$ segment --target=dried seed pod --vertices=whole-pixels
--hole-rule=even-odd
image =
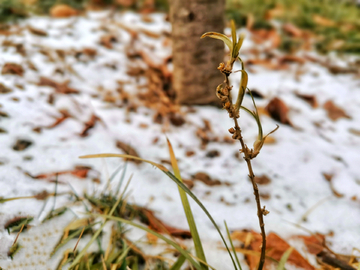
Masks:
[[[236,133],[235,132],[235,130],[232,126],[228,131],[232,134]]]

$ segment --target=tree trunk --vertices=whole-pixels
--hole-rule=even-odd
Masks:
[[[224,29],[224,18],[225,0],[170,0],[170,18],[172,25],[173,53],[173,64],[174,68],[172,86],[176,94],[176,102],[182,104],[219,104],[218,100],[215,94],[215,89],[223,80],[223,76],[217,69],[220,62],[223,62],[224,54],[224,47],[223,42],[209,39],[200,39],[201,35],[207,32],[218,32],[223,33]]]

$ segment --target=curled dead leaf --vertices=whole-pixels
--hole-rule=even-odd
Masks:
[[[131,146],[130,145],[118,140],[116,143],[116,147],[120,149],[126,154],[138,157],[140,157],[136,150]],[[137,164],[140,164],[142,161],[134,159],[127,159],[128,161],[133,162]]]

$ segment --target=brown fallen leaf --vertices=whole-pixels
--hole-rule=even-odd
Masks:
[[[132,155],[138,157],[140,157],[136,150],[132,147],[130,145],[118,140],[116,143],[116,147],[122,150],[125,154]],[[143,163],[141,162],[143,161],[131,159],[127,159],[128,161],[133,162],[137,164]]]
[[[290,23],[287,23],[282,26],[283,31],[290,35],[294,37],[296,37],[298,38],[303,36],[303,31],[301,29]]]
[[[332,120],[335,121],[339,119],[340,118],[344,118],[351,119],[351,117],[347,115],[343,109],[337,106],[330,100],[323,105],[323,107],[327,112],[328,117]]]
[[[206,173],[202,172],[198,172],[192,177],[194,181],[195,180],[200,181],[204,183],[206,185],[211,186],[215,186],[222,185],[222,184],[219,180],[215,179],[213,179]]]
[[[316,97],[313,95],[308,95],[304,94],[296,93],[296,96],[302,99],[308,103],[311,107],[316,108],[318,107],[318,105]]]
[[[248,247],[251,250],[258,252],[258,255],[246,254],[245,256],[248,263],[250,269],[256,269],[259,259],[262,240],[260,234],[253,232],[249,232],[251,233],[250,237],[246,234],[240,234],[236,235],[232,234],[232,239],[237,239],[245,243],[244,240],[247,241]],[[288,243],[276,234],[271,232],[267,236],[266,253],[267,257],[269,257],[279,262],[283,254],[291,247]],[[310,264],[298,251],[294,249],[286,262],[302,269],[309,270],[315,270],[315,267]],[[265,262],[264,269],[273,269],[272,264],[273,263],[270,259],[266,259]],[[235,238],[235,237],[240,235],[241,239]]]
[[[79,92],[78,90],[68,87],[69,81],[66,81],[62,83],[59,83],[51,79],[44,77],[40,77],[40,81],[38,83],[39,86],[48,86],[54,88],[57,93],[66,94],[78,94]]]
[[[276,97],[270,101],[266,107],[266,109],[271,117],[275,120],[280,122],[281,123],[293,126],[289,118],[288,117],[288,112],[289,110],[286,104],[280,99]]]
[[[30,141],[25,139],[18,139],[14,145],[13,145],[12,149],[16,151],[22,151],[26,149],[32,145],[34,143]]]
[[[105,34],[107,35],[103,35],[100,39],[100,44],[109,49],[112,49],[113,47],[112,43],[115,42],[117,42],[117,37],[111,34]]]
[[[116,0],[115,2],[116,4],[121,6],[124,7],[130,7],[135,4],[135,0]]]
[[[32,178],[37,179],[43,179],[56,178],[57,175],[71,174],[81,179],[83,179],[87,178],[88,172],[93,169],[90,166],[76,165],[73,170],[69,170],[57,172],[41,174],[34,176],[32,176]]]
[[[309,253],[312,254],[317,255],[324,250],[325,246],[325,236],[321,234],[317,233],[310,236],[299,235],[295,237],[297,237],[303,239],[304,242]]]
[[[2,75],[6,74],[10,74],[14,75],[23,76],[24,70],[22,66],[18,64],[14,63],[5,63],[2,69],[1,75],[2,73]]]
[[[137,210],[139,210],[144,214],[147,220],[146,224],[148,224],[150,228],[157,232],[162,233],[168,234],[174,237],[182,238],[183,239],[187,239],[191,238],[191,234],[190,231],[175,228],[168,225],[167,225],[157,218],[155,217],[154,213],[150,210],[143,208],[141,208]]]
[[[259,176],[255,176],[254,180],[255,182],[256,183],[260,185],[266,185],[271,183],[271,179],[269,178],[265,175],[260,175],[262,176],[257,177]]]
[[[60,110],[60,112],[62,115],[61,117],[56,119],[54,123],[46,127],[46,128],[50,129],[55,127],[59,125],[65,120],[70,117],[71,117],[71,116],[67,110]]]
[[[71,7],[65,4],[57,4],[59,5],[54,5],[50,10],[50,14],[52,17],[59,18],[64,18],[74,16],[78,14],[78,11]]]
[[[359,129],[349,128],[348,131],[352,134],[358,136],[360,136],[360,130]]]
[[[4,94],[11,93],[13,90],[1,83],[0,84],[0,94]]]
[[[30,26],[28,26],[28,28],[29,32],[35,35],[44,37],[49,35],[47,33],[47,32],[43,30]]]
[[[85,122],[84,125],[85,126],[83,130],[79,135],[82,137],[84,137],[88,136],[88,131],[95,126],[95,125],[97,121],[101,121],[101,119],[97,116],[94,114],[92,114],[91,119],[90,117],[89,121]]]
[[[305,59],[294,55],[286,55],[279,57],[278,60],[280,64],[287,63],[296,63],[303,64],[305,63]]]

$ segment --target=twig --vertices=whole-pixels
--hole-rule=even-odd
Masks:
[[[258,270],[262,270],[265,262],[266,240],[265,226],[263,216],[269,212],[266,209],[261,207],[260,197],[259,190],[254,178],[255,178],[252,167],[251,160],[253,157],[251,154],[251,152],[244,142],[239,124],[237,119],[239,116],[237,112],[235,111],[233,106],[228,107],[225,101],[224,107],[229,113],[230,119],[231,117],[234,121],[235,128],[234,132],[230,131],[230,133],[233,133],[233,138],[239,140],[241,147],[241,151],[244,155],[244,158],[247,164],[249,175],[248,175],[251,181],[253,187],[257,208],[257,214],[261,231],[262,241],[261,254],[259,263]],[[228,69],[224,68],[224,69],[219,68],[222,73],[224,74],[225,78],[225,88],[229,90],[228,99],[231,100],[230,92],[231,88],[229,78],[230,73]]]

